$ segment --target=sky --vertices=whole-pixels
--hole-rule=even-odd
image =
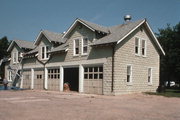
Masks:
[[[13,40],[18,39],[23,40],[34,41],[38,35],[41,30],[49,30],[49,31],[61,33],[65,31],[69,28],[76,18],[80,18],[91,22],[105,26],[112,26],[125,23],[123,17],[129,13],[132,17],[132,22],[137,20],[146,18],[152,29],[157,34],[159,28],[165,28],[169,24],[173,26],[180,22],[180,0],[0,0],[0,38],[7,36],[9,40]]]

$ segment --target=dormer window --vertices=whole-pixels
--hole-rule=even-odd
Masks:
[[[18,63],[18,52],[13,52],[13,63]]]
[[[83,38],[82,41],[82,55],[86,55],[88,52],[88,39],[87,38]]]
[[[75,39],[74,42],[74,56],[79,55],[79,39]]]
[[[49,46],[45,46],[41,47],[41,56],[43,60],[46,59],[50,58],[49,57],[48,50],[49,52]]]

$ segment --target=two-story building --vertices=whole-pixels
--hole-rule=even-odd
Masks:
[[[50,90],[63,91],[64,83],[68,83],[71,91],[77,91],[83,93],[113,95],[136,92],[156,91],[159,84],[159,72],[160,56],[165,54],[163,50],[151,29],[146,19],[135,21],[136,22],[129,21],[117,26],[107,27],[99,25],[80,19],[76,19],[65,33],[56,33],[45,30],[41,31],[34,42],[18,40],[13,41],[7,50],[11,53],[11,60],[6,65],[6,76],[11,82],[13,74],[19,73],[21,76],[19,82],[18,82],[21,88],[37,89],[44,90],[42,89]],[[16,69],[16,72],[12,73],[12,68]]]

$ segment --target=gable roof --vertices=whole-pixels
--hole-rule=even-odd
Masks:
[[[108,28],[94,23],[92,23],[88,21],[81,19],[77,18],[70,27],[69,27],[67,31],[63,36],[63,38],[69,34],[75,27],[77,24],[78,23],[80,23],[84,25],[88,28],[94,32],[95,31],[106,33],[110,33],[109,32]]]
[[[19,47],[21,48],[32,49],[36,46],[33,45],[33,42],[22,40],[13,40],[7,50],[8,51],[10,51],[15,44]]]
[[[35,45],[37,45],[37,44],[40,40],[42,35],[43,35],[50,41],[48,42],[53,42],[51,41],[56,42],[63,43],[63,39],[62,38],[63,34],[59,33],[51,32],[46,30],[42,30],[42,32],[41,30],[38,36],[34,42]]]
[[[110,33],[110,34],[100,39],[93,42],[92,45],[97,45],[111,43],[117,42],[123,38],[128,35],[128,33],[132,32],[132,31],[142,24],[144,24],[142,23],[146,20],[138,20],[140,21],[133,22],[129,22],[126,24],[119,25],[117,26],[109,27]]]
[[[135,22],[129,22],[126,24],[119,25],[117,26],[109,27],[110,33],[110,34],[100,39],[95,41],[91,44],[92,46],[95,45],[100,45],[104,44],[115,43],[119,44],[121,42],[128,36],[133,32],[139,27],[143,24],[145,24],[146,28],[148,29],[150,34],[154,40],[154,42],[157,46],[158,50],[164,55],[165,55],[165,53],[158,41],[151,29],[146,19],[142,19],[144,20],[139,20]]]

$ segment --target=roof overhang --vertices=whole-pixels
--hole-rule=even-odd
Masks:
[[[77,23],[81,23],[82,24],[94,32],[95,32],[95,29],[94,29],[85,23],[78,19],[76,19],[73,23],[68,29],[65,33],[62,38],[64,38],[76,27]]]
[[[124,39],[132,33],[138,28],[142,25],[145,24],[145,25],[149,31],[150,34],[155,41],[155,42],[159,49],[162,54],[165,55],[165,53],[158,41],[152,30],[149,25],[146,19],[145,18],[142,22],[129,32],[122,38],[121,39],[117,41],[117,44],[121,43]]]
[[[10,51],[15,44],[19,47],[20,49],[21,47],[17,45],[19,44],[16,44],[17,43],[13,40],[9,46],[7,50],[7,52],[11,52]]]
[[[41,30],[34,42],[34,45],[38,45],[38,43],[40,40],[43,34],[45,37],[46,37],[49,42],[50,42],[52,41],[48,38],[49,37],[45,35],[42,30]]]

